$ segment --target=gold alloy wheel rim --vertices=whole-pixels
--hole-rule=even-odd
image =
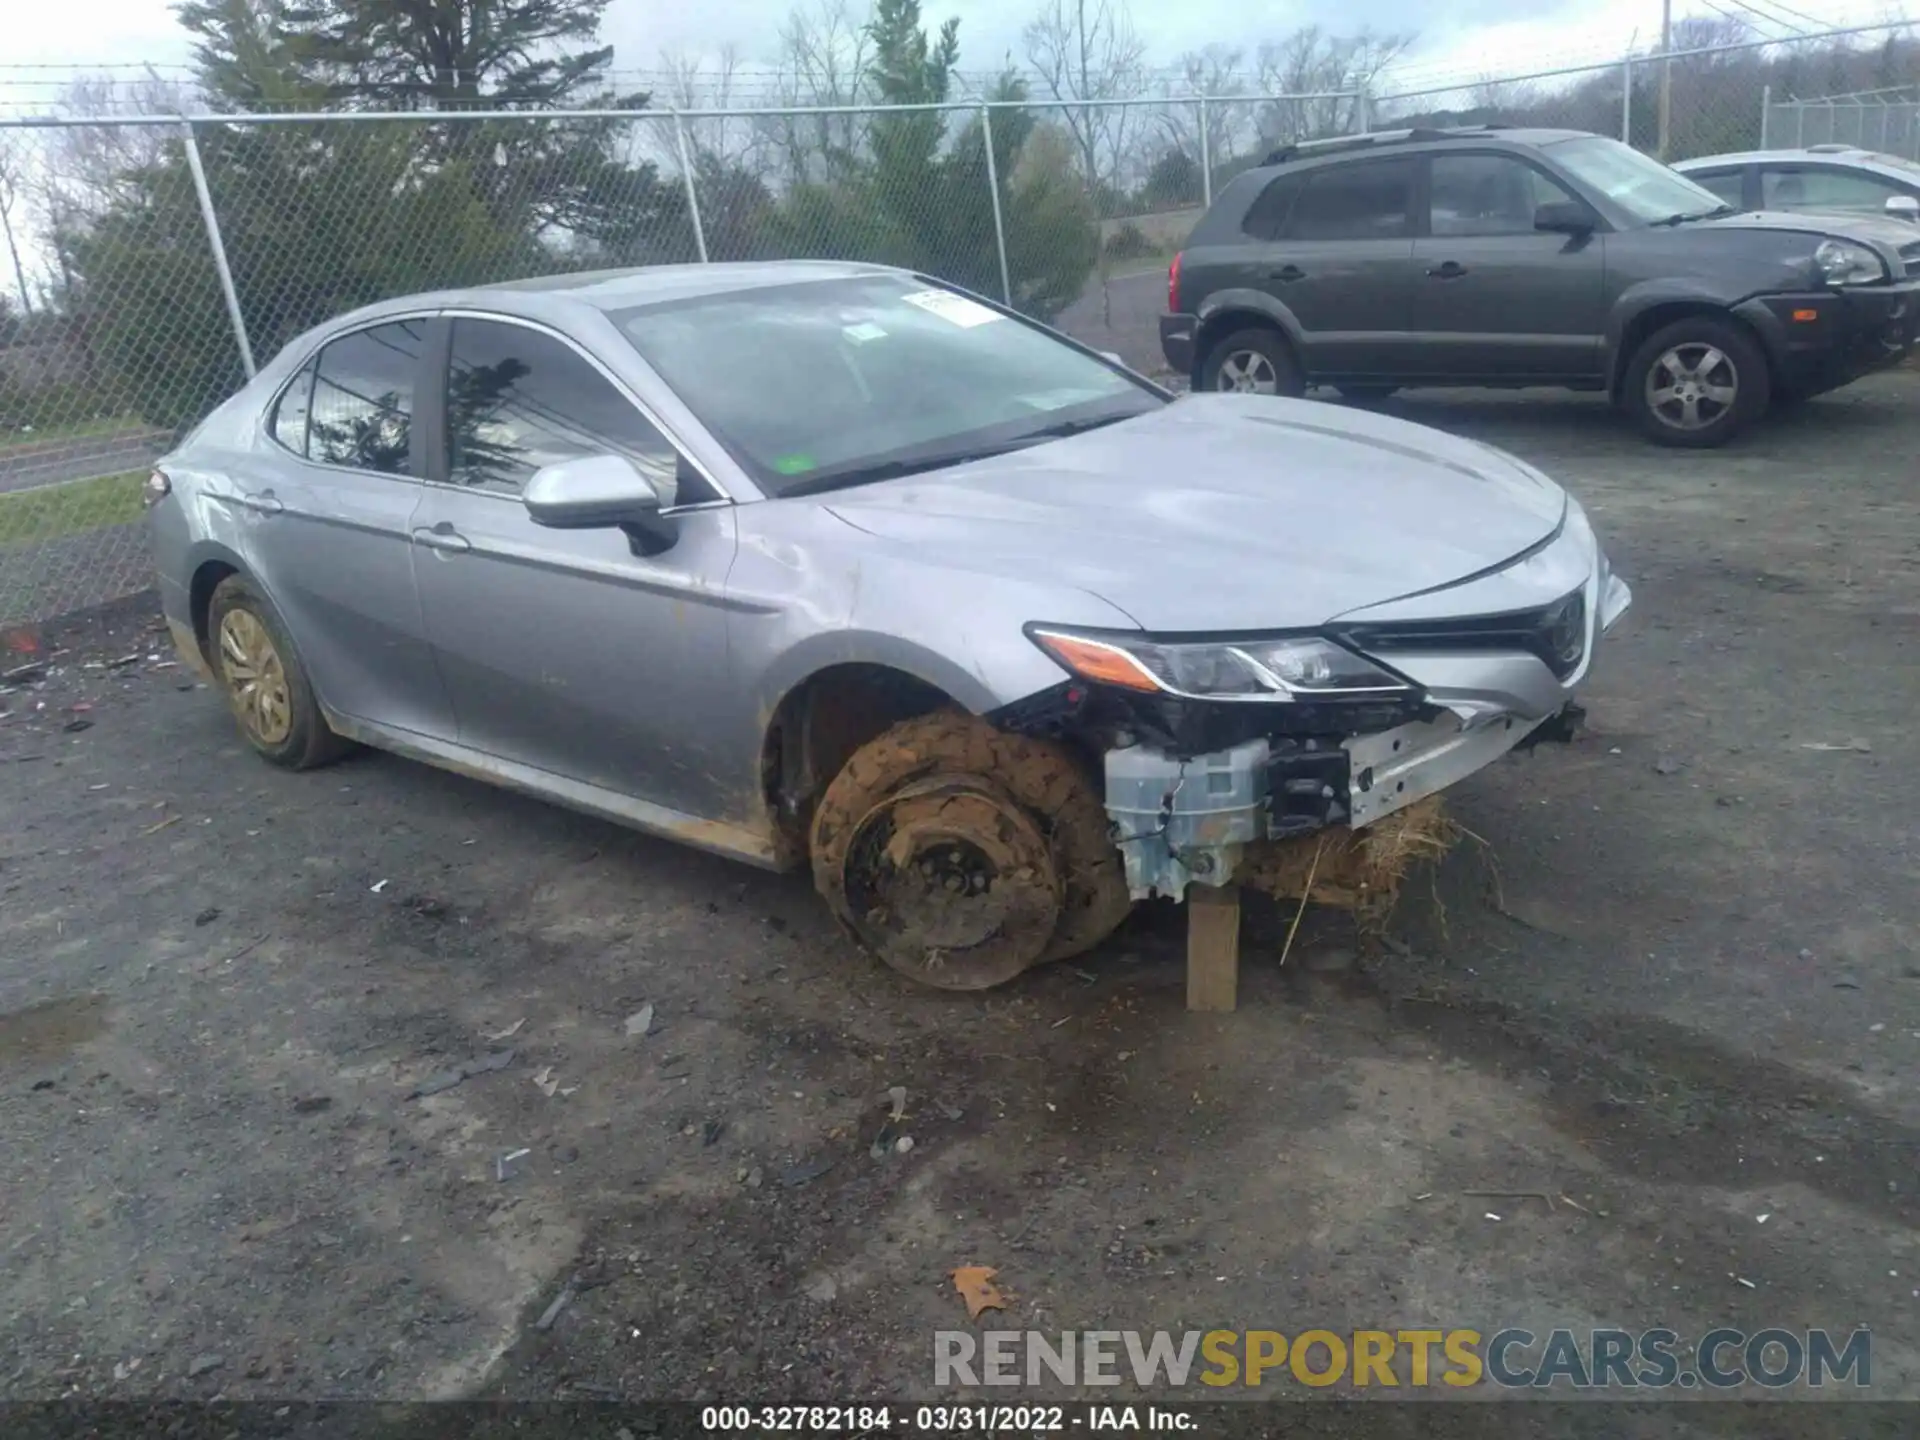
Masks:
[[[245,729],[257,743],[272,746],[286,741],[292,726],[290,691],[283,665],[264,624],[251,612],[235,608],[223,617],[218,634],[221,672],[231,706]]]

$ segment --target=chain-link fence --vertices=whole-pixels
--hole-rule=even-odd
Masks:
[[[20,275],[21,304],[0,314],[0,627],[36,620],[142,588],[148,577],[138,498],[149,464],[281,346],[311,326],[360,304],[397,294],[577,269],[777,258],[857,258],[912,267],[996,297],[1147,363],[1158,276],[1210,197],[1212,183],[1281,141],[1353,126],[1364,113],[1355,93],[1203,101],[1190,97],[1068,104],[974,102],[920,106],[617,112],[350,113],[0,121],[43,180],[39,228],[14,242],[46,280],[35,306]]]
[[[1846,145],[1920,161],[1920,86],[1899,86],[1886,89],[1808,99],[1768,97],[1761,143],[1766,146],[1801,148],[1823,145]]]
[[[341,112],[200,117],[125,114],[0,118],[0,219],[17,302],[0,306],[0,627],[41,619],[142,588],[148,573],[138,494],[149,464],[262,362],[302,330],[364,302],[427,289],[576,269],[767,258],[852,258],[906,265],[1001,298],[1137,365],[1155,366],[1164,268],[1220,185],[1285,142],[1398,126],[1486,122],[1564,126],[1615,135],[1671,158],[1750,147],[1782,125],[1768,87],[1790,94],[1799,43],[1745,42],[1442,88],[1290,94],[1173,94],[1081,102],[987,99],[929,105],[598,111]],[[1822,73],[1844,73],[1853,53],[1828,35]],[[1794,143],[1815,143],[1803,106]]]

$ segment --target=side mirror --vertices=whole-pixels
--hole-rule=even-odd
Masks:
[[[1887,197],[1884,209],[1890,216],[1911,222],[1920,223],[1920,198],[1904,194],[1898,194]]]
[[[555,529],[611,528],[644,521],[658,514],[662,501],[657,489],[628,459],[608,453],[558,462],[538,469],[523,488],[522,502],[533,522]]]
[[[1591,207],[1581,201],[1555,201],[1542,204],[1535,210],[1534,227],[1536,231],[1577,235],[1590,233],[1598,227],[1599,217]]]

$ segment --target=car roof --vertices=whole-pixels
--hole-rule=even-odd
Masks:
[[[1284,145],[1269,153],[1258,168],[1265,169],[1336,157],[1346,158],[1405,146],[1445,145],[1469,140],[1528,149],[1572,139],[1592,138],[1594,132],[1572,129],[1537,127],[1510,127],[1494,124],[1468,126],[1419,127],[1313,140]]]
[[[1674,163],[1674,168],[1684,173],[1705,168],[1753,164],[1819,162],[1863,169],[1911,180],[1920,172],[1920,166],[1896,156],[1851,146],[1821,145],[1802,148],[1778,148],[1696,157]]]
[[[490,310],[533,318],[554,317],[586,307],[602,311],[617,311],[690,299],[793,284],[886,275],[912,279],[910,272],[882,265],[840,261],[784,260],[780,261],[673,264],[559,273],[480,285],[413,293],[386,299],[326,322],[328,329],[346,322],[360,323],[388,314],[443,307]]]

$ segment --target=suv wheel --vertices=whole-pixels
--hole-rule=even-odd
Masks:
[[[1228,335],[1209,351],[1200,371],[1200,390],[1298,397],[1305,394],[1305,382],[1289,344],[1279,332],[1265,328],[1249,328]]]
[[[1622,385],[1622,401],[1642,431],[1659,444],[1705,449],[1725,443],[1766,413],[1770,399],[1770,379],[1765,358],[1757,342],[1737,324],[1708,315],[1677,320],[1648,338],[1630,360]]]

